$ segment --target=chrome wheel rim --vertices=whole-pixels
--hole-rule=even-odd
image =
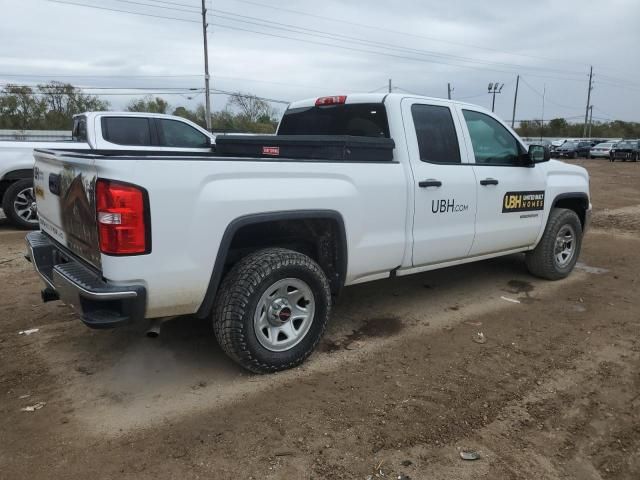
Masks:
[[[24,221],[34,224],[38,222],[36,202],[32,187],[29,187],[22,190],[17,194],[13,203],[15,213]]]
[[[254,315],[254,331],[259,342],[265,349],[275,352],[281,352],[289,350],[297,345],[307,334],[313,321],[315,309],[315,299],[311,289],[306,282],[295,278],[286,278],[276,282],[266,289],[258,301]]]
[[[556,239],[554,251],[554,259],[557,266],[563,268],[569,264],[573,258],[576,248],[576,235],[572,225],[564,225],[559,231]]]

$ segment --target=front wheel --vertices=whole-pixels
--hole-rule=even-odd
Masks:
[[[567,277],[573,269],[577,261],[580,252],[583,234],[581,221],[575,212],[567,209],[558,208],[551,211],[543,236],[536,248],[526,254],[526,264],[530,273],[538,277],[550,280],[557,280]]]
[[[34,196],[33,181],[30,179],[21,179],[11,184],[6,190],[2,200],[2,208],[5,214],[11,223],[23,229],[37,229],[39,225],[37,213],[35,195]]]
[[[228,356],[245,368],[256,373],[274,372],[294,367],[300,364],[312,353],[325,331],[331,308],[331,294],[328,280],[319,265],[308,256],[283,248],[268,248],[251,254],[240,260],[229,272],[221,285],[216,304],[213,321],[214,331],[219,344]]]

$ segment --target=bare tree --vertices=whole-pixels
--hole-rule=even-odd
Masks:
[[[241,115],[245,116],[248,121],[253,122],[263,121],[267,119],[272,119],[275,115],[275,111],[268,102],[250,94],[239,92],[230,96],[229,105],[238,109]]]

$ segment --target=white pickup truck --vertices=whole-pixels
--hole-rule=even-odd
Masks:
[[[194,314],[211,321],[219,344],[232,359],[253,372],[270,372],[299,365],[316,347],[327,325],[333,299],[342,287],[521,252],[532,275],[552,280],[567,277],[576,263],[591,210],[588,173],[582,168],[549,159],[547,148],[533,145],[527,150],[517,135],[495,115],[481,107],[452,101],[396,94],[356,94],[305,100],[291,104],[282,117],[277,136],[219,138],[215,155],[180,157],[36,151],[35,184],[41,231],[27,234],[28,256],[46,284],[42,294],[44,301],[60,299],[76,308],[86,325],[100,329],[142,319]]]
[[[127,112],[89,112],[81,114],[74,115],[71,141],[0,141],[0,204],[6,216],[14,225],[24,228],[38,228],[38,221],[32,187],[33,171],[33,149],[42,149],[118,151],[152,150],[156,152],[195,152],[210,153],[214,137],[199,126],[181,117],[159,114]]]

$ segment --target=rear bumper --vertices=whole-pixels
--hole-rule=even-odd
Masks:
[[[146,305],[146,289],[140,285],[114,285],[103,279],[100,274],[88,267],[55,244],[49,237],[38,230],[26,235],[27,251],[25,257],[30,261],[46,285],[43,295],[43,301],[59,299],[71,306],[78,312],[83,322],[89,327],[100,329],[117,327],[144,318]]]

